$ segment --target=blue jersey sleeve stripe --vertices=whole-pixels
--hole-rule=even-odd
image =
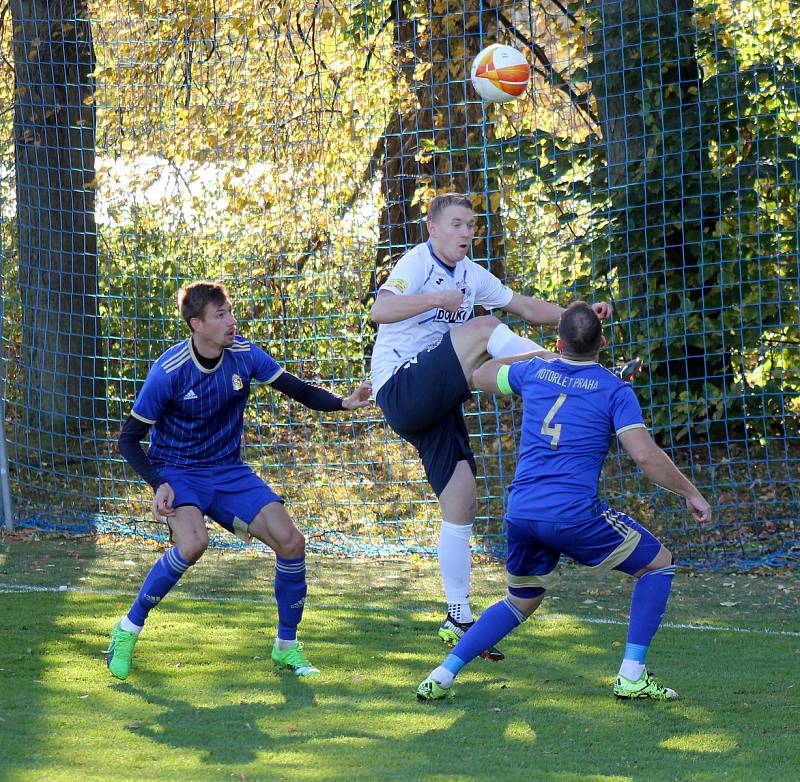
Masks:
[[[624,426],[617,430],[616,429],[616,434],[619,435],[627,431],[635,429],[642,428],[646,429],[647,428],[644,423],[636,423]]]
[[[131,411],[131,416],[144,423],[146,423],[152,426],[156,423],[155,421],[147,418],[139,414],[134,410]]]
[[[170,360],[170,362],[166,362],[161,366],[165,373],[170,374],[191,359],[191,357],[188,352],[182,355],[177,359]]]
[[[265,382],[269,384],[273,383],[285,370],[282,368],[278,368],[278,370],[275,374],[268,378]]]

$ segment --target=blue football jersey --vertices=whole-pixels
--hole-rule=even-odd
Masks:
[[[597,490],[600,472],[611,443],[611,436],[635,427],[644,427],[642,411],[632,387],[595,362],[577,362],[561,358],[549,360],[535,359],[510,365],[508,372],[508,384],[523,399],[523,419],[516,473],[510,488],[507,512],[512,518],[558,521],[574,521],[597,516],[599,500]]]
[[[272,382],[284,371],[271,356],[245,338],[237,336],[232,346],[223,350],[218,364],[212,369],[205,369],[197,359],[190,339],[168,349],[153,365],[133,406],[132,416],[152,425],[148,455],[154,466],[196,467],[241,463],[240,448],[243,426],[243,413],[249,394],[251,380]]]

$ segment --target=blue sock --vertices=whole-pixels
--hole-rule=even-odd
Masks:
[[[297,628],[302,618],[307,589],[305,563],[305,557],[289,559],[276,556],[275,587],[275,593],[278,609],[278,637],[282,640],[296,640]]]
[[[158,560],[147,575],[138,594],[127,615],[129,621],[138,626],[144,625],[150,610],[155,607],[177,582],[190,566],[181,556],[177,548],[173,547]]]
[[[660,624],[664,614],[675,572],[675,566],[670,566],[650,571],[639,577],[634,588],[631,603],[630,620],[625,654],[625,658],[644,663],[648,648]]]
[[[454,647],[451,653],[441,665],[456,675],[460,669],[478,656],[489,647],[494,645],[507,635],[527,618],[507,597],[488,608]]]

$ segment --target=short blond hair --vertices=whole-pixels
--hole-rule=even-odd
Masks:
[[[427,213],[427,220],[430,222],[435,222],[446,208],[453,206],[459,206],[474,211],[471,199],[466,195],[453,192],[436,195],[429,203]]]

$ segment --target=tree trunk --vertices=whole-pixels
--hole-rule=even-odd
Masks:
[[[97,250],[95,218],[95,159],[94,56],[87,0],[12,0],[13,50],[16,82],[15,133],[17,206],[19,237],[19,286],[22,311],[22,341],[20,355],[29,427],[41,433],[58,453],[76,453],[75,445],[66,442],[61,436],[93,429],[97,413],[104,417],[104,389],[98,357]]]
[[[598,0],[593,11],[601,17],[602,29],[597,31],[590,72],[606,156],[606,168],[595,179],[595,188],[606,192],[609,211],[606,245],[595,252],[618,274],[621,317],[627,320],[633,351],[647,351],[653,385],[690,401],[727,395],[733,382],[730,354],[722,347],[721,333],[716,327],[722,318],[718,295],[720,264],[714,245],[703,240],[712,234],[723,213],[719,183],[714,177],[705,135],[701,97],[702,81],[691,34],[692,6],[688,0]]]
[[[497,20],[479,0],[447,1],[436,4],[436,13],[426,1],[417,10],[412,3],[393,0],[392,10],[398,74],[413,96],[408,106],[394,114],[386,129],[383,175],[384,206],[380,217],[380,238],[376,260],[376,277],[379,284],[398,256],[426,238],[422,223],[421,205],[429,199],[424,194],[454,191],[480,197],[474,200],[479,222],[478,233],[473,244],[473,258],[482,262],[498,277],[505,276],[505,243],[497,201],[489,198],[493,185],[483,150],[494,142],[493,124],[484,120],[484,109],[469,85],[469,70],[472,59],[481,49],[481,14],[485,44],[497,35]]]

